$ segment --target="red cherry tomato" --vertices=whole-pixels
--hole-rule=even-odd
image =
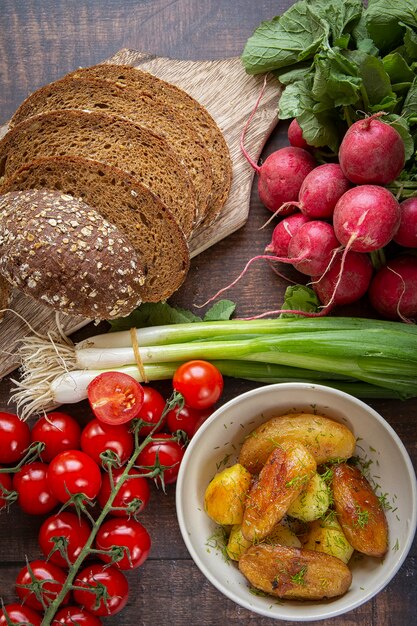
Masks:
[[[142,406],[144,394],[143,388],[132,376],[119,372],[103,372],[94,378],[87,388],[88,399],[92,409],[96,418],[106,423],[113,425],[123,424],[130,421],[137,416]]]
[[[127,478],[123,483],[113,502],[113,507],[110,514],[117,517],[125,517],[143,511],[149,502],[150,496],[150,490],[148,481],[144,478],[137,475],[138,471],[131,469],[127,475],[135,475],[135,477]],[[108,500],[111,493],[111,489],[110,478],[108,474],[104,474],[101,488],[97,500],[102,509]],[[119,470],[113,470],[113,476],[114,484],[117,485],[124,470]]]
[[[23,456],[25,451],[30,444],[31,439],[30,430],[28,424],[22,421],[17,415],[5,412],[0,412],[0,463],[6,464],[10,464],[19,462]]]
[[[107,450],[110,450],[116,454],[120,460],[120,464],[124,464],[132,454],[134,447],[134,438],[127,425],[123,424],[112,426],[94,418],[84,427],[81,437],[81,449],[92,458],[98,465],[102,464],[101,454]]]
[[[144,563],[148,556],[151,546],[151,539],[149,534],[145,527],[137,521],[133,519],[109,519],[99,528],[96,538],[96,548],[100,550],[109,550],[113,547],[119,548],[124,546],[125,550],[121,551],[122,558],[116,562],[114,562],[114,566],[124,570],[133,569],[137,568]],[[112,561],[111,556],[106,554],[98,554],[99,558],[108,564]]]
[[[80,448],[80,442],[81,428],[77,421],[71,416],[61,412],[51,412],[46,416],[42,417],[33,425],[31,433],[31,442],[39,441],[45,443],[45,449],[41,452],[41,457],[45,462],[49,462],[58,454],[63,451]]]
[[[52,626],[57,626],[61,625],[68,626],[101,626],[102,623],[100,619],[83,608],[76,606],[68,606],[59,610],[56,614],[52,623]]]
[[[61,537],[66,541],[65,550],[68,560],[72,563],[76,560],[90,535],[91,529],[89,524],[86,519],[70,512],[62,511],[49,517],[41,525],[38,536],[38,542],[43,553],[48,560],[62,567],[68,567],[68,562],[59,550],[51,552],[58,544],[53,540]]]
[[[49,513],[57,506],[58,502],[57,498],[53,495],[49,485],[47,477],[48,471],[48,465],[41,462],[34,462],[22,466],[18,472],[13,477],[13,487],[18,493],[18,503],[21,509],[26,513],[33,515],[40,515]]]
[[[223,390],[223,378],[221,373],[215,366],[208,362],[200,360],[194,360],[182,364],[175,372],[173,378],[173,388],[183,396],[186,405],[192,408],[199,409],[205,409],[211,407],[217,402],[221,395]]]
[[[10,474],[6,473],[0,473],[0,509],[8,505],[7,493],[5,492],[9,492],[13,490],[12,483],[12,479]]]
[[[181,461],[184,455],[184,449],[172,435],[165,433],[158,433],[153,441],[146,445],[137,457],[136,465],[141,468],[140,471],[146,474],[158,465],[165,468],[163,471],[163,479],[159,476],[155,478],[157,483],[171,484],[175,482],[177,478]]]
[[[148,386],[143,387],[144,395],[143,404],[137,416],[139,418],[150,424],[148,425],[143,425],[140,430],[140,436],[147,436],[153,429],[153,433],[161,431],[165,423],[166,419],[165,416],[161,421],[161,417],[166,405],[165,399],[163,397],[157,390]],[[157,428],[154,427],[160,422]]]
[[[81,589],[75,589],[73,593],[75,601],[82,606],[95,615],[102,616],[110,616],[115,614],[122,610],[127,603],[129,592],[127,579],[122,572],[113,566],[107,566],[96,564],[92,564],[83,569],[77,576],[74,583],[78,587],[86,587],[85,591]],[[102,598],[97,606],[97,596],[86,588],[91,587],[96,587],[98,584],[103,585],[107,591],[105,602]]]
[[[184,431],[190,440],[193,437],[195,433],[201,425],[208,417],[212,413],[211,409],[201,410],[194,409],[185,405],[181,408],[177,407],[168,412],[167,417],[167,426],[171,433],[179,431]]]
[[[50,562],[43,560],[35,560],[26,565],[19,571],[16,581],[16,593],[24,604],[35,610],[43,611],[44,607],[33,591],[25,586],[32,583],[32,576],[37,581],[48,581],[39,587],[42,598],[46,606],[50,604],[61,590],[66,579],[66,574],[62,569]],[[63,604],[67,603],[69,599],[69,593],[65,596]]]
[[[49,465],[47,477],[49,487],[53,496],[63,503],[66,503],[73,494],[82,494],[88,499],[94,499],[97,495],[100,489],[101,483],[101,474],[98,465],[84,452],[77,450],[71,450],[60,453],[53,459]]]
[[[10,624],[30,624],[33,626],[41,626],[42,616],[30,608],[16,603],[4,605],[2,611],[0,608],[0,626],[7,626]]]

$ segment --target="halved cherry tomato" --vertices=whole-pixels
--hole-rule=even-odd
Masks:
[[[143,404],[137,416],[137,417],[148,423],[149,426],[146,424],[141,427],[140,432],[140,436],[147,436],[153,429],[153,433],[161,431],[166,421],[166,416],[161,420],[162,415],[166,405],[165,399],[163,397],[156,389],[148,386],[143,386],[144,395]],[[155,428],[155,427],[159,421],[159,425]]]
[[[77,576],[75,580],[75,586],[78,587],[73,593],[75,601],[82,606],[95,615],[102,616],[110,616],[115,614],[122,610],[127,603],[129,592],[127,579],[121,571],[113,566],[109,566],[97,564],[93,564],[84,568]],[[97,598],[95,594],[87,589],[91,587],[96,587],[100,584],[106,588],[107,593],[105,598]],[[79,589],[83,587],[86,589]]]
[[[45,447],[41,454],[41,458],[46,462],[50,462],[56,455],[63,451],[73,449],[80,449],[80,444],[81,428],[76,419],[66,413],[58,412],[52,412],[42,417],[32,426],[31,437],[32,442],[38,441],[44,443]]]
[[[10,474],[6,473],[0,473],[0,510],[8,504],[7,496],[7,492],[11,492],[13,488],[12,485],[12,478]]]
[[[46,581],[39,588],[44,603],[47,607],[53,601],[61,590],[66,579],[66,575],[64,571],[54,564],[44,560],[35,560],[24,566],[19,572],[16,579],[16,593],[25,605],[36,610],[43,611],[44,608],[41,602],[36,596],[33,590],[25,586],[33,584],[33,579],[36,581]],[[69,599],[69,593],[65,596],[63,604],[67,603]]]
[[[219,399],[223,390],[223,377],[220,371],[213,365],[207,361],[199,360],[194,360],[182,364],[175,372],[173,378],[173,388],[183,396],[186,405],[195,409],[205,409],[214,405]]]
[[[29,445],[31,440],[30,430],[28,424],[24,422],[15,414],[4,412],[0,412],[0,463],[7,464],[11,464],[20,461]]]
[[[53,494],[47,479],[48,469],[48,465],[41,462],[34,462],[22,466],[18,472],[13,477],[13,487],[18,493],[18,503],[21,509],[26,513],[33,515],[41,515],[49,513],[58,505],[58,500]]]
[[[73,494],[82,494],[89,499],[94,499],[97,495],[100,489],[101,483],[101,475],[99,467],[85,452],[77,450],[69,450],[59,454],[53,459],[49,465],[47,476],[49,488],[53,496],[62,503],[66,503]]]
[[[91,530],[90,526],[86,519],[75,514],[66,511],[62,511],[49,517],[42,524],[39,531],[38,538],[39,545],[43,553],[48,560],[62,567],[68,567],[68,562],[59,550],[52,551],[58,546],[56,539],[62,538],[65,543],[65,553],[71,563],[75,561],[89,538]]]
[[[92,458],[98,465],[102,464],[101,454],[107,450],[114,452],[118,457],[121,464],[124,464],[132,454],[134,446],[134,438],[127,425],[123,424],[113,426],[105,423],[97,419],[92,419],[84,428],[81,435],[81,449]]]
[[[10,624],[30,624],[33,626],[41,626],[42,619],[41,615],[27,606],[24,606],[17,603],[12,603],[4,606],[0,611],[0,626],[7,626]]]
[[[107,551],[113,547],[118,548],[125,548],[121,553],[122,558],[112,564],[116,567],[123,570],[133,569],[137,568],[144,563],[148,556],[151,546],[151,539],[149,534],[145,527],[137,521],[133,519],[127,519],[123,520],[114,518],[105,521],[97,532],[96,541],[96,549]],[[111,563],[111,555],[102,553],[98,555],[100,559],[107,563]]]
[[[212,412],[211,408],[203,410],[198,410],[185,405],[181,408],[177,407],[169,411],[167,415],[167,426],[171,433],[179,431],[184,431],[190,440],[201,425],[209,416]]]
[[[126,374],[119,372],[103,372],[93,379],[87,388],[88,399],[95,416],[100,420],[111,425],[123,424],[131,420],[137,416],[143,404],[144,391],[142,386],[132,377]]]
[[[101,626],[102,623],[100,619],[83,608],[76,606],[68,606],[59,610],[56,614],[52,623],[52,626],[57,626],[61,625],[68,626]]]
[[[140,468],[140,473],[147,473],[159,465],[162,468],[166,468],[161,471],[162,476],[156,476],[156,483],[170,484],[175,482],[177,478],[181,461],[184,455],[184,449],[171,434],[163,433],[158,433],[153,441],[146,445],[137,457],[136,465]]]
[[[124,517],[139,513],[144,510],[148,503],[150,498],[150,493],[149,482],[144,478],[138,475],[138,471],[132,469],[128,472],[128,476],[135,475],[126,479],[121,486],[113,502],[113,507],[110,515],[118,517]],[[102,484],[98,497],[98,503],[102,509],[108,500],[111,493],[111,486],[109,474],[105,473],[103,477]],[[115,485],[117,485],[123,472],[123,468],[119,470],[113,470],[112,476]]]

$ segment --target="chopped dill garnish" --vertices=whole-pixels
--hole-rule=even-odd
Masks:
[[[307,571],[307,566],[303,566],[297,573],[292,576],[291,577],[291,581],[296,584],[301,585],[305,585],[306,583],[305,579],[305,575]]]

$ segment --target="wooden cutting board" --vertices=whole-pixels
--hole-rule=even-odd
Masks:
[[[190,242],[190,256],[194,257],[244,225],[249,215],[250,193],[255,173],[241,153],[240,144],[240,134],[253,108],[262,88],[263,78],[246,75],[239,57],[210,61],[193,61],[164,58],[123,48],[106,62],[132,65],[150,72],[158,77],[174,84],[183,89],[205,106],[222,131],[228,145],[233,165],[233,179],[230,194],[221,214],[215,224],[197,231]],[[57,317],[55,312],[15,290],[11,305],[11,310],[6,312],[0,327],[0,378],[20,365],[15,351],[18,343],[33,330],[43,333],[56,329]],[[280,93],[277,81],[270,76],[253,124],[248,129],[245,145],[252,158],[257,160],[267,139],[277,123],[277,105]],[[59,314],[59,322],[64,332],[69,335],[92,321],[82,317]],[[7,132],[7,125],[0,128],[0,137]]]

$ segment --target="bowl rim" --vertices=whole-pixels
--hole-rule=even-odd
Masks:
[[[260,386],[237,395],[215,410],[200,427],[188,445],[181,463],[176,484],[176,494],[175,498],[177,518],[183,540],[192,559],[202,573],[218,591],[240,606],[256,614],[265,616],[271,619],[303,622],[307,621],[311,622],[335,617],[349,612],[362,605],[377,595],[394,578],[406,559],[413,543],[417,526],[417,485],[416,472],[406,447],[394,429],[385,418],[369,405],[348,393],[329,386],[314,383],[286,382]],[[182,502],[184,495],[183,489],[187,470],[193,450],[197,447],[204,436],[205,432],[220,415],[249,398],[269,391],[300,390],[310,390],[314,388],[354,403],[371,414],[394,441],[400,451],[410,477],[412,510],[407,538],[401,549],[401,555],[395,565],[383,579],[374,587],[360,598],[347,607],[326,611],[326,615],[306,616],[272,615],[254,607],[237,597],[213,575],[199,557],[187,532]]]

